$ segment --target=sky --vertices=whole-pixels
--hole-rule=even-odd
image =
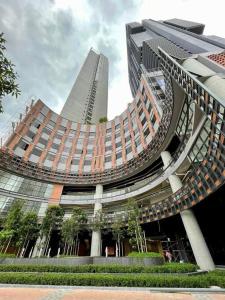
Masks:
[[[107,56],[109,60],[109,91],[108,120],[122,113],[128,103],[132,101],[128,80],[125,24],[134,21],[140,22],[144,19],[166,20],[174,17],[198,22],[206,24],[204,34],[212,34],[225,37],[225,21],[224,17],[225,1],[221,0],[114,0],[0,0],[0,32],[4,32],[7,43],[7,55],[16,66],[16,70],[19,76],[18,81],[21,91],[21,96],[16,99],[8,97],[3,100],[4,114],[0,115],[0,128],[7,128],[12,120],[18,119],[19,113],[24,111],[25,104],[29,102],[31,98],[40,99],[56,112],[60,112],[88,52],[91,47]]]

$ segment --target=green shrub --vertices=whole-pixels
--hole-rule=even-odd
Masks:
[[[5,253],[0,253],[0,258],[14,258],[17,256],[15,254]]]
[[[163,265],[157,266],[143,266],[139,265],[135,266],[131,266],[111,264],[101,265],[77,265],[72,266],[54,265],[38,265],[38,259],[37,264],[33,265],[0,265],[0,272],[46,272],[69,273],[184,273],[193,272],[197,270],[197,266],[192,264],[167,263]]]
[[[171,275],[171,276],[160,275],[144,274],[137,275],[131,274],[122,275],[118,274],[117,275],[109,274],[67,274],[45,273],[32,273],[32,277],[30,273],[0,273],[0,283],[19,284],[61,285],[91,286],[116,286],[139,287],[181,287],[186,288],[206,288],[212,285],[217,285],[221,287],[225,287],[225,282],[223,278],[214,274],[210,275],[211,274],[192,276],[188,276],[184,275],[176,276]]]
[[[128,257],[143,258],[156,258],[160,257],[160,258],[164,257],[159,253],[153,252],[132,252],[128,254]]]

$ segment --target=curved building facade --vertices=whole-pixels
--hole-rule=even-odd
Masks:
[[[223,189],[225,178],[225,75],[224,56],[225,42],[222,38],[216,39],[201,35],[205,25],[174,19],[163,22],[145,20],[141,23],[126,24],[129,80],[134,99],[123,113],[110,121],[93,125],[80,123],[56,114],[40,100],[27,109],[25,116],[13,128],[13,132],[1,148],[0,155],[0,197],[2,213],[6,213],[13,200],[19,197],[25,200],[27,210],[33,209],[42,217],[49,204],[57,204],[65,208],[67,216],[75,205],[83,207],[91,217],[94,206],[104,211],[110,226],[116,213],[122,214],[126,217],[126,204],[128,199],[133,198],[137,201],[140,213],[140,221],[145,228],[154,226],[155,222],[170,222],[174,216],[179,216],[185,229],[185,233],[196,261],[202,269],[214,269],[214,263],[205,239],[194,213],[196,207]],[[93,256],[102,254],[96,244],[100,243],[100,237],[93,231],[91,252]]]

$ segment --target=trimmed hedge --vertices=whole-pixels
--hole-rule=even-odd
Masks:
[[[188,276],[182,275],[178,276],[152,275],[142,274],[138,275],[130,274],[123,275],[103,274],[70,274],[36,273],[0,273],[0,283],[19,284],[26,284],[49,285],[92,286],[115,286],[138,287],[166,287],[201,288],[207,288],[213,285],[225,287],[225,282],[223,276],[217,276],[214,274],[210,275],[210,274],[199,276]]]
[[[0,258],[16,258],[16,255],[15,254],[5,253],[0,253]]]
[[[158,257],[162,258],[163,257],[160,253],[152,252],[133,252],[135,251],[131,252],[128,255],[128,257],[141,258],[158,258]]]
[[[167,264],[156,266],[139,266],[141,265],[133,266],[117,265],[113,264],[109,265],[110,264],[104,265],[77,265],[72,266],[54,265],[8,265],[0,264],[0,272],[45,272],[68,273],[183,273],[194,272],[197,270],[197,266],[192,264],[187,263],[183,264],[177,263],[165,263]]]

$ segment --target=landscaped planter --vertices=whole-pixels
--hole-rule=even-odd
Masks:
[[[85,257],[57,258],[6,258],[1,260],[0,263],[1,264],[30,264],[49,265],[66,265],[70,266],[75,265],[85,265],[94,263],[92,257],[84,256]]]
[[[0,260],[0,264],[16,264],[14,265],[22,264],[26,264],[53,265],[66,265],[70,266],[75,265],[100,264],[107,264],[130,265],[141,265],[145,266],[156,265],[161,265],[164,263],[164,259],[160,257],[145,258],[125,257],[96,257],[82,256],[84,257],[58,258],[7,258],[3,258]]]
[[[164,259],[161,257],[142,258],[130,257],[94,257],[93,260],[93,264],[110,264],[129,265],[141,265],[145,266],[156,265],[161,265],[164,263]]]

